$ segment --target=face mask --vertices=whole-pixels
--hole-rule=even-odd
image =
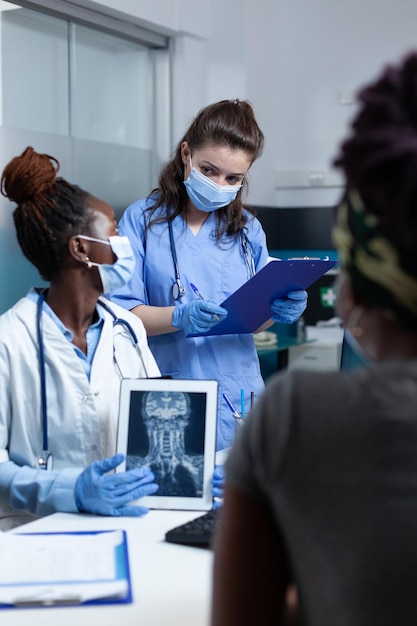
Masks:
[[[199,209],[206,212],[211,212],[228,205],[236,198],[238,192],[242,185],[230,186],[231,185],[223,186],[219,185],[191,165],[191,158],[190,160],[191,170],[189,176],[184,182],[189,197],[193,204]]]
[[[128,237],[124,236],[110,236],[108,241],[93,238],[88,236],[80,235],[76,237],[109,245],[117,258],[113,264],[102,264],[90,262],[92,266],[98,267],[98,269],[103,288],[103,294],[107,294],[118,289],[123,286],[129,281],[133,274],[136,262],[133,250]]]
[[[357,340],[349,329],[345,328],[344,331],[346,341],[355,355],[358,357],[359,361],[362,361],[364,365],[370,365],[371,362],[359,344]]]

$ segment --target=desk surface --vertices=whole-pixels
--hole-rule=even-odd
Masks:
[[[133,598],[132,604],[120,605],[40,608],[32,609],[0,609],[0,621],[8,626],[27,626],[32,623],[44,626],[121,626],[165,626],[169,624],[177,626],[208,626],[210,611],[212,552],[207,549],[170,544],[164,541],[165,532],[171,528],[203,514],[203,512],[165,511],[151,511],[142,518],[118,518],[58,513],[17,528],[14,532],[97,530],[122,528],[127,531]]]

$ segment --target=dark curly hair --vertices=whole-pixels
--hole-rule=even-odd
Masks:
[[[184,176],[184,166],[181,155],[181,146],[184,141],[188,142],[191,152],[207,144],[211,144],[230,147],[235,150],[242,150],[248,155],[252,164],[262,154],[264,143],[264,136],[256,121],[253,109],[249,102],[237,100],[224,100],[208,106],[199,111],[188,129],[177,145],[173,157],[162,169],[159,179],[158,187],[151,191],[150,197],[155,196],[155,202],[149,210],[150,214],[150,225],[157,221],[166,221],[164,216],[152,218],[156,210],[165,204],[172,209],[169,219],[173,219],[185,210],[188,199],[187,192],[183,182]],[[244,179],[243,186],[239,191],[235,200],[227,206],[216,211],[217,222],[216,239],[220,239],[224,234],[231,236],[241,231],[246,223],[247,218],[242,212],[242,197],[247,191],[247,181]],[[251,213],[255,211],[248,209]]]
[[[376,80],[362,89],[358,94],[359,110],[351,125],[351,134],[342,144],[334,165],[342,169],[346,177],[347,187],[358,191],[365,205],[380,219],[381,227],[386,231],[391,232],[409,248],[415,247],[417,243],[417,52],[411,52],[397,65],[388,65]]]
[[[31,147],[27,147],[21,155],[12,159],[3,170],[1,181],[1,193],[17,204],[13,214],[18,242],[25,256],[38,270],[43,279],[50,281],[57,275],[62,266],[66,244],[70,237],[81,232],[89,233],[93,216],[85,200],[91,195],[78,187],[57,176],[60,164],[54,157],[38,153]]]

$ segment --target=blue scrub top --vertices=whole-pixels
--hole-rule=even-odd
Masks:
[[[128,285],[111,295],[111,299],[128,310],[142,304],[157,306],[171,306],[192,301],[196,297],[189,284],[196,285],[203,297],[221,303],[249,279],[250,275],[239,236],[225,238],[218,244],[213,236],[216,226],[216,216],[211,212],[196,236],[180,215],[173,220],[173,232],[182,286],[186,287],[182,300],[176,302],[172,295],[172,286],[175,280],[175,273],[167,222],[157,223],[146,231],[146,224],[149,218],[145,210],[152,205],[152,200],[143,199],[134,203],[127,208],[119,224],[119,234],[128,236],[134,249],[137,263],[134,275]],[[251,391],[257,398],[263,390],[264,385],[252,334],[187,338],[182,330],[148,338],[149,345],[162,374],[184,379],[213,379],[219,382],[217,437],[216,450],[231,446],[235,429],[235,421],[223,397],[225,393],[240,412],[241,405],[241,389],[244,389],[246,412],[249,408]],[[257,271],[266,264],[268,256],[265,234],[258,220],[249,214],[246,233],[253,252],[255,267]],[[166,215],[166,208],[161,206],[160,213]]]

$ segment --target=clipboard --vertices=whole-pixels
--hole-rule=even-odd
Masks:
[[[0,534],[0,557],[4,574],[0,576],[0,609],[21,608],[45,608],[59,606],[67,606],[132,603],[132,593],[126,532],[122,530],[97,531]]]
[[[253,333],[271,318],[270,304],[277,298],[284,297],[289,291],[302,289],[306,289],[328,271],[336,265],[337,261],[333,260],[309,259],[295,259],[281,260],[275,259],[270,261],[260,270],[222,303],[221,306],[228,310],[228,316],[205,333],[189,334],[188,337],[235,334],[246,334]]]

